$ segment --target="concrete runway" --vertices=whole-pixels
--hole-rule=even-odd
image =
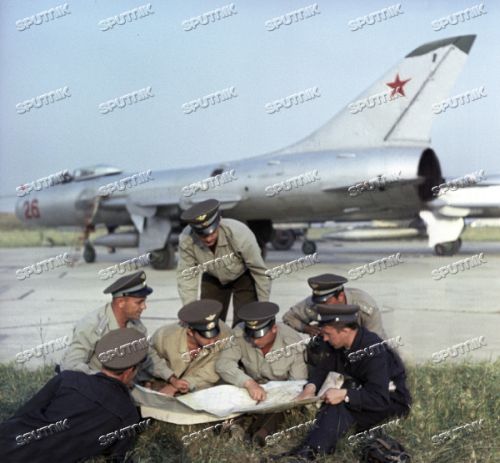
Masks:
[[[433,353],[473,338],[484,336],[487,345],[455,358],[447,358],[446,363],[453,364],[465,359],[478,360],[495,360],[500,352],[500,337],[498,333],[500,317],[500,287],[498,281],[500,273],[500,243],[482,242],[464,243],[460,253],[452,257],[436,257],[423,241],[393,241],[374,243],[347,243],[319,242],[317,250],[320,262],[291,274],[285,274],[273,281],[271,300],[281,305],[281,315],[294,303],[305,297],[310,291],[305,279],[315,274],[330,272],[346,275],[350,269],[399,252],[404,263],[365,276],[348,284],[368,291],[382,308],[384,326],[390,338],[400,336],[404,345],[399,348],[404,359],[411,362],[430,361]],[[18,352],[64,336],[71,336],[74,323],[88,312],[110,300],[101,291],[115,279],[101,280],[98,276],[99,270],[137,256],[135,249],[119,250],[114,254],[108,254],[104,248],[97,248],[98,257],[95,263],[87,264],[81,259],[72,267],[60,267],[21,281],[16,279],[16,270],[65,252],[72,252],[67,248],[20,248],[0,249],[0,363],[14,361]],[[151,335],[162,324],[175,322],[177,313],[181,306],[177,291],[174,271],[157,271],[147,267],[148,283],[155,291],[148,300],[148,307],[142,318]],[[436,281],[431,276],[431,270],[480,253],[484,253],[487,263]],[[302,257],[299,242],[289,251],[280,252],[269,250],[266,263],[269,268]],[[23,364],[29,368],[59,361],[61,350],[41,359],[34,358]]]

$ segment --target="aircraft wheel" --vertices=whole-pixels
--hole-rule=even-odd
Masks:
[[[302,252],[307,255],[308,254],[312,254],[316,252],[317,248],[316,243],[312,241],[308,240],[305,240],[302,245]]]
[[[154,269],[161,270],[170,270],[176,268],[175,254],[175,250],[172,244],[168,243],[163,249],[155,250],[152,253],[151,264]]]
[[[436,244],[434,248],[435,254],[439,256],[451,256],[455,254],[460,249],[461,241],[460,239],[455,241]]]
[[[295,233],[291,230],[286,230],[276,229],[273,231],[273,235],[271,239],[271,244],[275,250],[289,250],[293,245],[295,241]]]
[[[462,242],[461,238],[457,238],[459,239],[455,241],[454,244],[455,253],[457,253],[461,248]]]
[[[84,246],[83,255],[84,260],[88,263],[92,263],[94,262],[96,258],[96,254],[95,249],[90,243],[86,243]]]

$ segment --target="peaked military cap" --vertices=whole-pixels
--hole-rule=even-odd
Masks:
[[[343,286],[348,280],[341,276],[333,274],[320,274],[322,275],[315,276],[308,279],[308,283],[313,291],[312,301],[318,303],[322,303],[344,289]]]
[[[213,233],[219,224],[220,220],[219,208],[220,202],[214,199],[209,199],[194,205],[181,214],[181,220],[189,224],[196,233],[202,235],[209,235]]]
[[[194,301],[183,306],[178,313],[178,318],[182,321],[188,324],[190,328],[197,331],[201,335],[206,338],[212,338],[218,335],[220,331],[218,322],[221,313],[223,309],[223,305],[218,301],[210,299],[203,299]]]
[[[149,344],[147,339],[144,334],[132,328],[121,328],[123,329],[112,330],[104,336],[97,342],[95,350],[97,357],[104,367],[111,370],[120,370],[132,367],[142,362],[147,355]]]
[[[275,316],[279,311],[279,307],[277,304],[270,302],[256,301],[243,305],[238,311],[237,316],[245,322],[245,331],[248,336],[255,338],[261,338],[270,330],[275,323]]]
[[[145,297],[150,295],[154,290],[146,285],[146,275],[144,271],[139,271],[132,274],[123,276],[105,289],[103,294],[112,294],[113,298],[120,297]]]
[[[319,325],[322,325],[330,323],[335,322],[349,323],[357,321],[357,314],[359,310],[359,306],[351,304],[317,304],[315,307],[317,311],[318,315],[318,319]]]

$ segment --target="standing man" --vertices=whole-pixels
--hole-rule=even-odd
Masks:
[[[220,204],[216,199],[209,199],[193,206],[182,213],[181,220],[188,224],[179,237],[179,261],[177,271],[178,292],[184,305],[198,299],[198,274],[202,274],[200,299],[212,299],[220,301],[224,308],[220,317],[225,322],[231,296],[233,296],[233,327],[238,323],[237,312],[242,305],[255,301],[268,301],[271,283],[265,274],[267,270],[254,234],[244,223],[231,219],[221,219],[219,208]]]
[[[270,352],[282,349],[289,345],[298,343],[302,338],[298,333],[285,325],[276,323],[275,315],[279,312],[279,308],[276,304],[269,302],[252,302],[241,307],[238,312],[238,316],[245,323],[241,323],[233,330],[235,344],[232,348],[222,351],[216,362],[215,368],[220,377],[229,384],[245,388],[252,399],[260,402],[266,400],[267,394],[260,384],[270,381],[276,381],[299,380],[307,378],[307,371],[302,352],[295,349],[291,355],[281,357],[271,362],[265,356]],[[247,433],[260,445],[265,445],[265,437],[275,432],[278,426],[283,420],[283,413],[259,414],[254,419]]]
[[[325,304],[329,305],[342,304],[351,304],[360,306],[356,321],[359,325],[370,331],[374,332],[382,338],[386,339],[386,334],[382,325],[382,321],[380,311],[374,299],[364,291],[356,288],[344,288],[344,284],[349,280],[341,276],[333,274],[321,274],[308,279],[308,283],[312,290],[312,295],[307,297],[290,308],[283,316],[283,322],[300,332],[306,333],[311,336],[315,336],[319,334],[320,330],[317,324],[317,315],[316,304]]]
[[[334,454],[338,440],[352,427],[356,426],[357,432],[369,429],[389,417],[406,416],[410,411],[411,397],[406,385],[406,373],[403,363],[396,353],[382,343],[378,335],[359,326],[357,320],[358,305],[328,305],[320,304],[317,308],[319,318],[320,334],[330,347],[332,355],[313,370],[303,391],[297,398],[298,400],[313,397],[320,388],[329,372],[334,371],[353,378],[349,388],[328,389],[322,397],[325,402],[318,413],[316,424],[300,446],[283,455],[300,457],[312,461],[317,455]],[[368,350],[370,355],[360,356],[356,351]]]
[[[153,345],[161,358],[165,359],[169,368],[174,372],[176,378],[179,378],[178,387],[169,384],[159,391],[171,396],[177,393],[191,392],[213,386],[221,379],[215,370],[215,363],[221,349],[231,348],[231,329],[219,318],[222,310],[222,304],[216,300],[203,299],[198,301],[194,301],[181,308],[178,314],[180,322],[159,328],[153,336]]]
[[[139,364],[146,358],[147,350],[139,347],[143,334],[133,329],[127,328],[110,331],[96,344],[96,352],[99,357],[104,359],[99,372],[94,375],[73,371],[65,371],[54,377],[9,419],[0,425],[0,454],[5,462],[16,463],[34,462],[43,463],[60,462],[68,463],[86,460],[100,455],[112,457],[114,462],[123,462],[128,449],[132,446],[135,434],[145,428],[147,421],[141,421],[129,392]],[[112,356],[108,353],[128,347],[124,356]]]
[[[72,341],[61,362],[60,369],[65,370],[79,371],[89,374],[99,373],[101,364],[96,354],[96,344],[103,336],[112,330],[123,328],[133,328],[142,333],[144,338],[144,342],[149,343],[147,336],[147,330],[140,319],[142,313],[146,308],[146,297],[154,291],[146,285],[146,275],[143,270],[120,278],[104,290],[104,294],[112,293],[112,301],[104,306],[90,313],[77,323],[74,329]],[[161,378],[175,386],[177,379],[167,365],[165,361],[161,359],[153,348],[149,347],[148,357],[139,372],[138,381],[150,380],[153,376]]]

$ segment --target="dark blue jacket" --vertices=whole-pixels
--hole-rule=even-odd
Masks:
[[[326,356],[311,373],[309,382],[315,384],[318,392],[329,371],[335,371],[353,379],[360,387],[348,390],[349,403],[345,405],[351,410],[360,412],[364,411],[383,412],[390,408],[392,400],[408,407],[411,403],[411,397],[406,385],[406,374],[404,366],[398,354],[385,345],[377,347],[373,347],[382,342],[382,338],[360,326],[350,349],[336,349],[328,344]],[[358,356],[347,357],[350,353],[370,347],[369,351],[371,355],[367,355],[358,360],[354,360]],[[396,386],[396,391],[389,393],[389,384],[391,380]]]
[[[65,371],[52,378],[36,395],[17,411],[13,417],[0,424],[0,454],[2,463],[41,463],[46,462],[67,463],[102,454],[116,455],[119,461],[133,443],[134,436],[124,435],[106,445],[100,445],[108,439],[98,439],[101,436],[139,422],[140,417],[130,395],[128,388],[121,382],[101,373],[93,375],[72,371]],[[32,431],[31,436],[27,438],[23,435]]]

